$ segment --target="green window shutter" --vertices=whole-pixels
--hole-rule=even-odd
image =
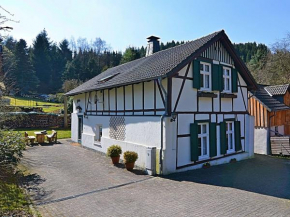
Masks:
[[[216,137],[217,139],[216,134],[216,123],[210,123],[209,128],[210,144],[210,157],[218,156],[217,155],[217,148]]]
[[[221,91],[223,91],[224,87],[223,72],[223,66],[221,65],[219,65],[219,71],[217,72],[219,72],[218,76],[218,80],[214,81],[217,82],[218,82],[220,92]]]
[[[201,89],[200,88],[200,61],[196,60],[194,60],[193,63],[193,88]]]
[[[232,92],[238,92],[238,74],[236,69],[232,68]]]
[[[219,65],[215,64],[212,64],[212,90],[220,90],[220,82],[218,82],[220,78],[218,77],[220,76],[219,69]]]
[[[226,132],[226,122],[221,122],[220,125],[220,150],[221,154],[226,154],[227,147]]]
[[[197,161],[198,159],[199,154],[198,141],[198,125],[197,123],[193,123],[191,124],[190,125],[190,139],[191,155],[191,161]]]
[[[241,132],[240,121],[235,121],[234,124],[235,141],[235,151],[237,151],[242,150],[241,139]]]

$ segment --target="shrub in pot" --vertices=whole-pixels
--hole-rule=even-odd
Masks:
[[[120,155],[121,153],[122,155],[122,150],[120,146],[118,145],[114,145],[110,146],[107,150],[107,156],[111,157],[113,165],[114,164],[115,164],[119,163]]]
[[[127,151],[125,152],[124,153],[124,157],[126,169],[130,171],[133,170],[135,162],[138,158],[138,154],[136,152],[132,151]]]
[[[207,163],[204,163],[202,167],[205,168],[209,168],[211,166],[209,162],[205,162]]]

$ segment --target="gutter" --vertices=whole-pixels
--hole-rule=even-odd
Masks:
[[[164,115],[163,113],[160,120],[161,122],[161,144],[159,156],[159,161],[160,175],[164,174],[163,173],[163,163],[162,159],[163,153],[163,142],[164,144],[163,137],[163,125],[164,117],[166,117],[168,115],[167,110],[167,94],[165,89],[162,84],[162,79],[160,76],[157,81],[159,84],[161,88],[165,95],[165,110]]]
[[[269,117],[268,132],[268,137],[267,140],[268,138],[267,144],[268,142],[267,147],[267,154],[271,154],[270,140],[271,128],[271,119],[276,116],[276,111],[274,111],[274,114]]]

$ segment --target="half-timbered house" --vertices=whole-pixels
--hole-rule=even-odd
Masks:
[[[159,38],[153,36],[149,37],[146,57],[109,69],[66,94],[74,98],[72,118],[72,140],[80,142],[83,146],[103,152],[112,144],[119,144],[124,151],[129,150],[136,151],[140,157],[135,164],[152,172],[164,174],[202,167],[203,162],[208,162],[212,165],[227,163],[233,158],[239,161],[253,156],[253,148],[254,118],[248,114],[248,91],[257,88],[256,83],[245,65],[236,53],[232,44],[223,30],[209,35],[163,51],[159,51]]]
[[[255,129],[254,152],[258,154],[277,154],[290,155],[290,142],[289,144],[290,133],[290,84],[280,85],[271,86],[259,85],[258,90],[249,93],[249,113],[255,117]]]

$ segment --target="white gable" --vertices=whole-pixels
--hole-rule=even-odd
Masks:
[[[206,58],[215,60],[221,62],[226,63],[232,65],[234,65],[234,62],[230,55],[220,41],[218,41],[213,44],[206,50],[201,54],[201,56]]]

